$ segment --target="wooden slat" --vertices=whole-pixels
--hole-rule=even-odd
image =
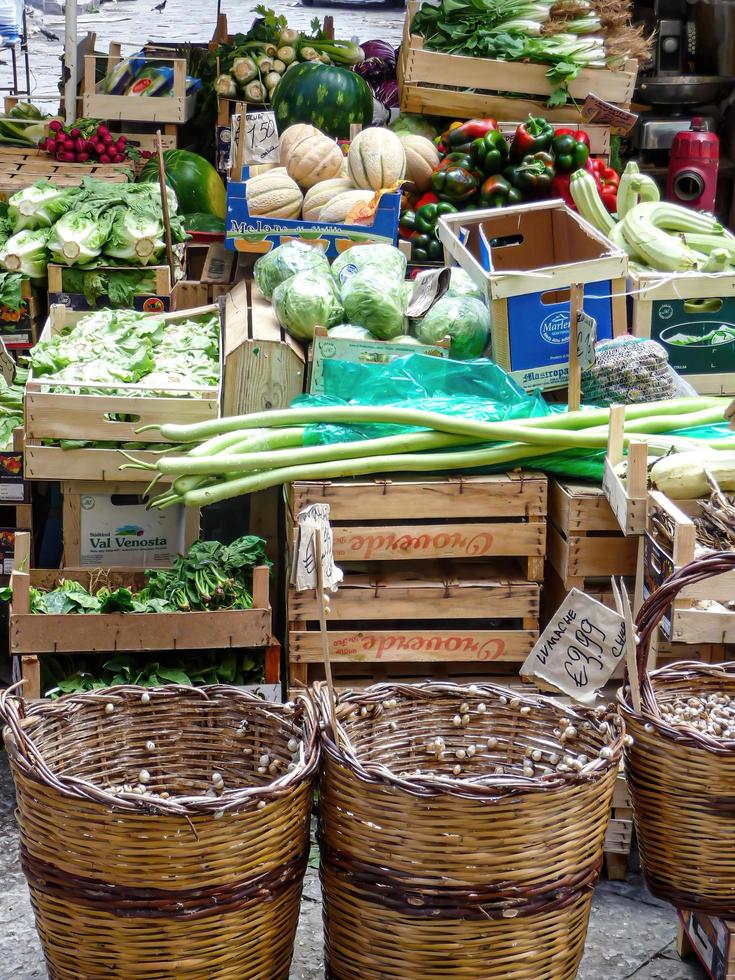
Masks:
[[[24,469],[26,479],[55,480],[73,480],[138,483],[141,479],[141,470],[120,470],[120,466],[126,462],[118,450],[85,448],[65,450],[57,447],[39,445],[35,443],[28,443],[25,454]],[[154,463],[160,457],[151,452],[140,450],[133,450],[132,455],[144,462]],[[172,481],[172,477],[164,476],[160,482],[164,486]]]
[[[635,575],[637,560],[637,538],[616,538],[606,537],[571,537],[568,542],[569,554],[569,576],[599,577],[617,575]]]
[[[672,642],[692,644],[735,644],[735,613],[721,608],[712,608],[708,609],[690,608],[674,609],[672,628]]]
[[[498,661],[519,662],[524,660],[538,637],[538,632],[531,630],[504,631],[482,630],[463,631],[459,630],[377,631],[329,631],[330,655],[335,662],[345,659],[356,661],[442,661],[447,662],[472,661],[483,662]],[[323,659],[319,632],[308,632],[296,630],[289,633],[289,661],[294,662],[318,662]]]
[[[552,479],[549,483],[549,517],[562,532],[619,531],[618,523],[601,487]]]
[[[438,520],[468,518],[515,517],[532,519],[545,517],[547,508],[547,480],[542,474],[522,473],[460,478],[427,478],[420,480],[410,479],[298,482],[292,485],[292,510],[295,515],[310,503],[329,502],[331,522],[375,520]]]
[[[370,574],[363,574],[347,571],[338,591],[329,598],[330,612],[328,621],[433,620],[506,618],[538,618],[540,589],[538,584],[521,580],[517,574],[503,579],[493,570],[452,565],[451,572],[443,579],[436,574],[440,569],[423,572],[420,565],[405,570],[389,568]],[[316,620],[318,616],[317,604],[313,593],[290,590],[288,604],[290,620]]]
[[[243,648],[265,646],[270,634],[271,620],[270,610],[249,610],[160,614],[109,614],[88,616],[13,614],[11,609],[10,643],[12,653],[81,653],[92,652]]]

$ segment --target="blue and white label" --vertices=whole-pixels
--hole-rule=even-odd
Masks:
[[[553,345],[564,344],[568,344],[569,340],[569,313],[565,311],[557,311],[549,315],[542,320],[539,328],[540,336],[545,342]]]

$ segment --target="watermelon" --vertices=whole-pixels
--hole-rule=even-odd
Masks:
[[[188,214],[184,216],[184,226],[187,231],[192,232],[211,233],[213,234],[225,232],[225,220],[209,213],[196,212],[198,213]]]
[[[305,62],[287,71],[273,92],[272,104],[279,133],[296,123],[309,123],[333,138],[349,139],[351,124],[370,125],[373,117],[373,99],[371,91],[366,81],[350,69],[314,62]]]
[[[224,220],[226,213],[226,192],[223,182],[214,167],[204,158],[190,151],[175,149],[163,153],[167,184],[176,192],[179,213],[188,214],[202,213],[213,215]],[[143,182],[159,182],[157,159],[151,158],[144,166],[139,179]]]

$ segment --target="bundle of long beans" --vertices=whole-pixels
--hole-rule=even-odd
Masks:
[[[151,502],[153,506],[166,507],[179,503],[202,506],[297,480],[328,479],[388,472],[434,472],[521,466],[554,452],[603,450],[607,442],[608,408],[584,410],[511,421],[490,422],[404,408],[350,405],[303,407],[222,418],[191,425],[148,426],[176,445],[154,463],[141,462],[125,452],[128,467],[152,471],[151,490],[164,476],[174,482]],[[729,398],[695,397],[625,406],[625,436],[647,440],[651,455],[707,446],[720,449],[735,449],[735,437],[706,440],[674,435],[682,430],[722,423]],[[308,426],[319,424],[361,425],[375,423],[407,426],[405,434],[311,446],[305,440]],[[192,447],[184,454],[181,445]]]

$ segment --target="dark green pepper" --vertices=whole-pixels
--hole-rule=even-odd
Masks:
[[[464,167],[456,166],[441,170],[437,170],[432,174],[431,181],[434,190],[442,200],[449,201],[456,204],[467,200],[475,194],[480,184],[480,180],[477,174]]]
[[[433,262],[442,260],[443,256],[443,246],[433,234],[426,234],[416,233],[411,240],[411,261],[416,262]]]
[[[541,194],[548,193],[551,189],[555,174],[553,157],[549,153],[540,152],[528,155],[519,163],[514,163],[504,169],[503,175],[514,187],[527,193]]]
[[[569,173],[584,167],[589,157],[589,149],[587,145],[570,134],[556,135],[552,142],[551,148],[557,173]]]
[[[509,149],[508,144],[503,134],[494,129],[472,143],[471,154],[473,165],[486,176],[500,174],[508,158]]]
[[[480,207],[494,208],[521,203],[523,199],[523,194],[501,175],[492,175],[485,180],[480,191]]]
[[[548,150],[554,137],[554,127],[543,118],[529,115],[528,120],[518,126],[510,146],[510,159],[519,164],[526,155]]]
[[[461,152],[451,152],[446,154],[439,164],[433,170],[439,170],[448,169],[457,166],[472,170],[474,165],[472,157],[469,153]]]
[[[401,213],[399,221],[399,233],[402,238],[410,238],[413,233],[417,230],[416,219],[416,213],[412,210],[406,210]]]
[[[423,206],[418,209],[415,216],[415,230],[420,233],[430,234],[435,231],[438,219],[443,215],[457,212],[457,208],[448,201],[441,201],[437,203],[430,203]]]

